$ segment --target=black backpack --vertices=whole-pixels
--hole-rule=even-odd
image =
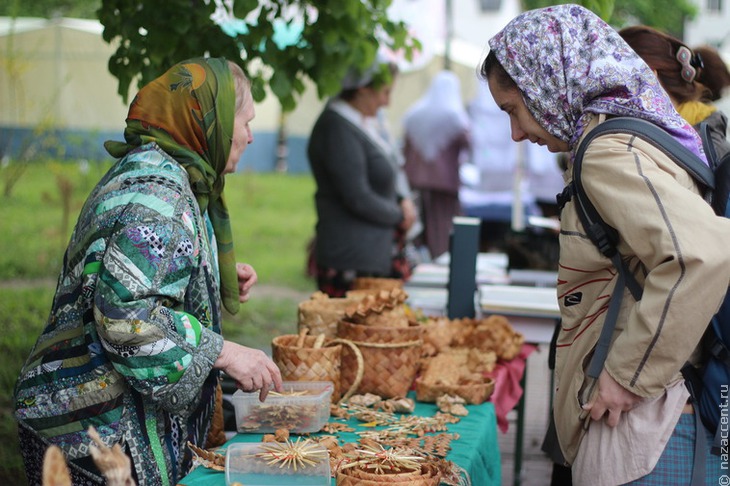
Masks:
[[[730,208],[728,203],[730,183],[730,155],[716,162],[715,150],[710,141],[708,125],[701,125],[699,130],[710,167],[661,128],[644,120],[625,117],[619,117],[606,120],[588,133],[579,146],[573,162],[573,180],[558,197],[558,203],[561,208],[574,196],[576,210],[587,234],[602,254],[611,259],[618,272],[618,281],[610,302],[602,332],[587,372],[588,376],[597,379],[605,362],[625,286],[637,301],[641,299],[642,289],[617,252],[618,231],[604,222],[586,195],[581,182],[582,158],[590,142],[601,135],[615,133],[629,133],[646,141],[658,148],[693,177],[705,189],[703,196],[719,216],[730,217]],[[712,452],[720,454],[722,440],[720,423],[723,413],[727,424],[730,377],[730,291],[708,327],[705,339],[709,344],[709,360],[700,370],[688,365],[682,370],[698,416],[709,430],[716,432]],[[704,463],[704,452],[698,454],[704,447],[704,434],[697,434],[693,483],[698,474],[704,475],[704,464],[698,464],[698,460]]]

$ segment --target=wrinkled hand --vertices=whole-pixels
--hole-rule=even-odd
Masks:
[[[400,228],[404,231],[408,231],[415,222],[417,218],[417,212],[414,204],[411,198],[403,198],[400,203],[401,210],[403,213],[403,219],[400,224]]]
[[[283,391],[280,371],[274,362],[261,350],[246,347],[230,341],[224,341],[223,348],[213,367],[222,370],[234,380],[238,389],[247,392],[259,391],[259,399],[263,402],[271,388],[279,392]]]
[[[257,273],[251,265],[237,262],[236,267],[238,277],[239,297],[239,302],[244,303],[250,299],[250,292],[252,288],[258,280]]]
[[[637,406],[643,399],[639,396],[627,390],[617,383],[604,369],[599,376],[598,381],[598,391],[593,399],[588,403],[583,406],[583,409],[590,412],[591,419],[595,421],[599,421],[607,414],[607,423],[610,427],[614,427],[618,425],[622,412],[626,412]]]

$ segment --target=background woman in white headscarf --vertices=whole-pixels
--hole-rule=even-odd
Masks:
[[[562,173],[557,164],[556,156],[543,147],[525,142],[515,142],[510,136],[509,116],[500,110],[493,98],[486,83],[480,81],[476,97],[469,103],[468,111],[471,122],[471,160],[477,176],[472,180],[463,179],[459,194],[461,206],[465,215],[480,218],[482,222],[482,247],[487,249],[494,248],[506,249],[508,236],[512,225],[513,207],[518,201],[523,211],[523,218],[532,215],[542,215],[542,207],[548,209],[555,204],[555,195],[561,192],[564,185]],[[516,180],[519,156],[523,158],[520,178]]]
[[[458,199],[459,181],[459,164],[462,153],[470,147],[469,119],[463,105],[459,79],[455,74],[449,71],[442,71],[435,76],[429,89],[408,111],[404,118],[405,153],[406,162],[405,167],[411,187],[420,197],[420,213],[424,226],[424,241],[432,257],[436,257],[448,250],[448,241],[453,217],[461,212]]]

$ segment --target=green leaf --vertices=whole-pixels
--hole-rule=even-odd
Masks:
[[[258,75],[251,77],[251,88],[252,96],[255,102],[260,102],[264,100],[266,95],[265,92],[265,84],[263,79]]]
[[[404,24],[390,22],[385,14],[391,0],[274,0],[262,5],[254,25],[249,25],[249,33],[231,38],[209,19],[215,8],[214,2],[182,0],[101,0],[98,16],[104,28],[103,37],[107,42],[119,42],[119,47],[109,60],[109,71],[119,80],[119,93],[125,98],[130,84],[137,78],[142,83],[148,82],[172,64],[189,57],[206,54],[239,60],[243,54],[242,65],[247,73],[250,66],[262,66],[272,72],[270,88],[285,109],[291,109],[296,103],[295,94],[303,92],[307,78],[314,82],[321,97],[335,94],[346,69],[353,65],[365,68],[373,62],[377,45],[373,32],[380,31],[390,32],[390,44],[396,47],[406,47],[405,52],[409,55],[409,46],[420,45],[408,35]],[[281,15],[293,4],[302,9],[313,8],[317,11],[316,22],[307,17],[299,46],[281,50],[273,44],[274,23],[292,19]],[[258,0],[234,0],[233,5],[234,16],[243,19],[260,6]],[[264,79],[260,73],[251,76],[254,99],[260,101],[265,98]],[[146,30],[146,36],[139,35],[140,27]]]
[[[238,18],[242,19],[246,18],[249,13],[258,7],[258,0],[235,0],[233,3],[233,14]]]
[[[292,95],[288,94],[288,95],[279,98],[281,106],[283,112],[289,112],[293,110],[296,106],[296,101]]]
[[[291,96],[292,85],[288,78],[284,75],[279,72],[280,71],[275,71],[270,80],[270,87],[273,93],[281,100],[287,96]]]

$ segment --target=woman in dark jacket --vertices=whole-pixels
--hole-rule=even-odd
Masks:
[[[395,67],[378,61],[364,73],[351,72],[343,82],[343,89],[337,97],[329,101],[315,124],[309,140],[308,151],[309,162],[317,184],[315,200],[318,219],[316,229],[315,256],[319,289],[333,297],[341,297],[351,288],[356,277],[390,277],[401,278],[407,275],[409,269],[401,266],[402,235],[411,227],[416,217],[411,200],[400,196],[397,189],[398,167],[397,156],[392,145],[382,133],[382,126],[377,118],[378,110],[389,104]]]

